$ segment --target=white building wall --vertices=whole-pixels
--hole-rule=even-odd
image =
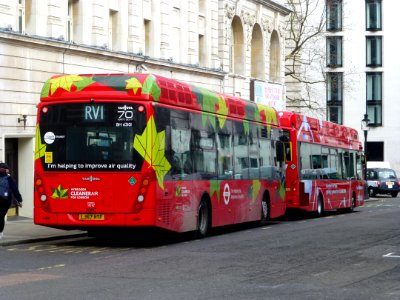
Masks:
[[[397,24],[398,12],[400,8],[400,2],[394,1],[382,1],[382,10],[383,30],[375,32],[366,31],[365,18],[365,1],[344,1],[343,8],[343,56],[344,62],[343,66],[344,72],[343,123],[358,130],[362,141],[365,135],[361,129],[361,122],[366,112],[366,72],[383,72],[383,77],[382,126],[374,127],[370,127],[368,134],[368,141],[373,142],[384,142],[384,160],[390,162],[391,167],[395,169],[397,173],[400,173],[400,159],[397,152],[400,147],[400,138],[397,133],[400,129],[400,124],[398,121],[400,113],[400,106],[398,103],[398,89],[400,74],[400,63],[398,59],[398,31]],[[383,48],[382,54],[383,62],[382,67],[372,68],[366,68],[366,36],[375,35],[383,36]]]
[[[157,73],[161,75],[229,94],[239,94],[243,97],[249,97],[249,74],[238,76],[229,73],[229,54],[226,44],[229,38],[231,18],[227,16],[226,6],[232,7],[241,18],[246,32],[246,42],[251,41],[252,23],[244,20],[242,11],[246,11],[257,20],[267,20],[276,27],[283,23],[288,12],[282,6],[257,4],[252,1],[228,1],[208,0],[203,18],[207,49],[207,66],[197,67],[199,22],[198,1],[140,0],[118,0],[113,1],[95,0],[77,0],[75,8],[78,12],[73,18],[73,33],[72,42],[67,42],[67,1],[51,0],[31,0],[25,27],[19,33],[18,20],[18,0],[0,0],[0,160],[5,160],[5,140],[9,138],[18,138],[19,185],[25,204],[19,214],[32,217],[33,203],[33,161],[36,118],[36,106],[39,101],[42,85],[51,75],[65,73],[93,73],[136,72],[143,63],[149,71]],[[175,38],[171,30],[172,3],[179,8],[182,16],[181,29],[181,45],[179,61],[170,61]],[[108,29],[110,9],[117,11],[118,23],[117,51],[109,51]],[[144,56],[144,18],[152,22],[152,55]],[[270,32],[268,27],[263,26],[267,46]],[[246,43],[246,62],[249,61],[250,46]],[[17,120],[26,114],[26,126]],[[272,27],[284,34],[281,28]],[[267,79],[269,72],[265,69]],[[266,60],[269,52],[265,52]]]

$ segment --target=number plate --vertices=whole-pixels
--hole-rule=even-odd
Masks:
[[[79,220],[86,221],[94,220],[98,221],[102,221],[106,218],[104,218],[104,214],[79,214]]]
[[[392,188],[394,184],[393,182],[386,182],[386,183],[388,187],[388,188]]]

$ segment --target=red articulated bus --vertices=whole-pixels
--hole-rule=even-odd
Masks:
[[[286,206],[285,201],[284,146],[281,141],[286,133],[280,128],[277,113],[273,108],[250,102],[151,74],[55,75],[44,84],[38,109],[36,133],[34,211],[34,223],[57,228],[90,230],[98,228],[119,227],[156,227],[178,232],[196,231],[199,236],[205,236],[210,228],[220,226],[279,217],[285,213]]]
[[[279,112],[280,126],[290,132],[290,140],[286,142],[286,148],[291,150],[291,154],[286,157],[287,166],[286,171],[286,196],[287,208],[299,209],[310,212],[314,212],[319,216],[326,210],[346,209],[351,211],[356,207],[364,204],[365,181],[363,179],[363,157],[362,146],[356,130],[348,127],[290,112]]]

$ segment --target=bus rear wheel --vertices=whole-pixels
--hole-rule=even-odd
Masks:
[[[315,213],[318,218],[322,216],[324,211],[323,198],[321,194],[319,194],[317,202],[317,209],[316,213]]]
[[[270,216],[270,206],[269,202],[268,197],[264,195],[263,199],[261,203],[261,219],[260,223],[261,225],[265,225],[268,220],[269,220]]]
[[[354,211],[356,207],[356,196],[354,195],[352,196],[351,205],[348,209],[349,212],[354,212]]]
[[[210,208],[207,201],[203,198],[200,202],[198,209],[198,216],[197,225],[196,236],[197,238],[201,238],[205,237],[208,233],[210,226],[210,216],[211,216],[210,212]]]

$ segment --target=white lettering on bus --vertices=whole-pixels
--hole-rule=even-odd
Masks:
[[[103,120],[104,118],[104,107],[102,106],[86,106],[85,109],[85,120]]]

